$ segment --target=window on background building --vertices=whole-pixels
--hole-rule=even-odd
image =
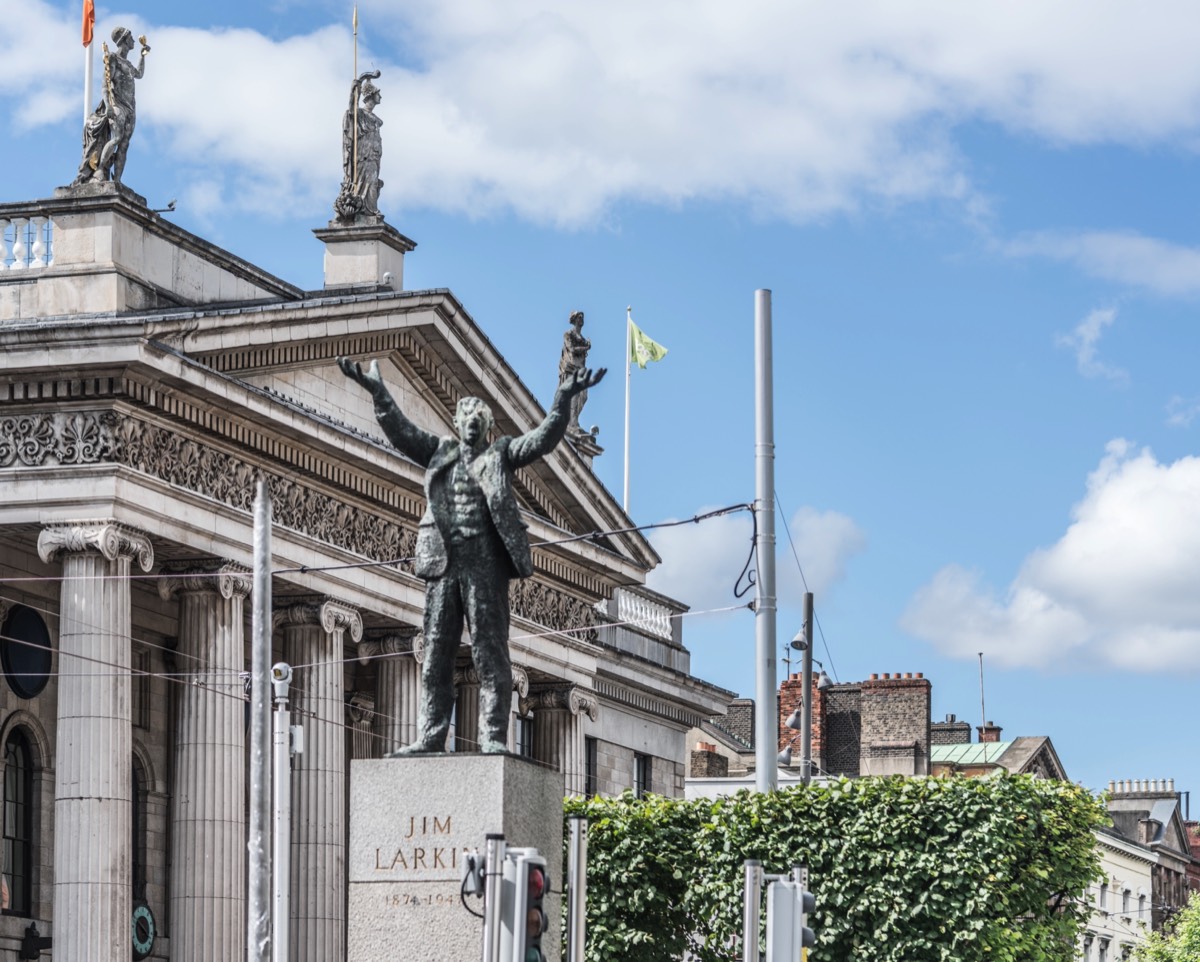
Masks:
[[[1097,962],[1108,962],[1108,959],[1110,940],[1103,938],[1099,940],[1099,946],[1097,958]]]
[[[1144,922],[1147,921],[1145,914],[1146,910],[1146,895],[1139,893],[1138,900],[1138,919]]]
[[[1087,933],[1084,938],[1081,958],[1083,962],[1091,962],[1092,956],[1092,951],[1095,939],[1093,934]]]
[[[3,872],[8,891],[8,906],[4,914],[30,916],[32,903],[32,868],[34,864],[33,813],[33,757],[27,737],[17,728],[9,734],[5,744],[3,831]]]
[[[598,743],[595,737],[587,736],[585,740],[585,796],[590,797],[598,795]]]
[[[634,780],[633,789],[636,796],[640,798],[651,791],[651,777],[652,767],[651,756],[634,752]]]
[[[1130,889],[1126,888],[1122,890],[1122,898],[1121,911],[1123,915],[1128,916],[1131,910],[1131,893]]]
[[[1106,910],[1108,906],[1108,884],[1107,881],[1100,883],[1098,905],[1101,910]]]

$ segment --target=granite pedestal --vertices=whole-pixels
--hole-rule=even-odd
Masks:
[[[563,776],[518,756],[450,753],[351,762],[348,935],[348,962],[394,962],[399,959],[427,962],[471,962],[482,957],[482,922],[466,910],[460,895],[464,851],[476,849],[483,853],[487,833],[502,833],[510,847],[536,847],[547,860],[553,889],[545,904],[551,925],[542,945],[549,962],[560,960],[560,913],[564,876],[562,866]],[[467,903],[476,912],[482,911],[482,899],[468,896]]]

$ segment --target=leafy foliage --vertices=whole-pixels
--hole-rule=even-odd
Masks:
[[[1138,962],[1200,962],[1200,895],[1193,894],[1188,904],[1174,919],[1168,931],[1149,935],[1146,942],[1137,952]]]
[[[1000,774],[990,778],[865,778],[759,794],[746,791],[722,799],[686,801],[650,796],[567,800],[566,813],[589,816],[587,960],[596,962],[675,962],[687,947],[700,962],[739,960],[744,860],[759,859],[768,873],[785,874],[793,864],[807,864],[818,907],[810,923],[819,940],[809,959],[854,959],[858,962],[1070,962],[1088,909],[1083,892],[1099,875],[1092,828],[1108,823],[1104,806],[1078,785]]]

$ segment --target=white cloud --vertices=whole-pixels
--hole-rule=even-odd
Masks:
[[[1169,399],[1167,406],[1167,425],[1174,427],[1188,428],[1200,412],[1200,398],[1186,398],[1176,395]]]
[[[1115,440],[1088,479],[1086,495],[1073,509],[1071,526],[1054,545],[1031,552],[1003,596],[998,596],[978,575],[953,564],[941,570],[915,596],[900,621],[905,630],[929,641],[944,653],[971,658],[980,650],[999,663],[1010,666],[1044,666],[1070,661],[1073,665],[1096,663],[1143,671],[1168,671],[1200,668],[1200,594],[1194,589],[1200,578],[1200,457],[1186,457],[1169,464],[1159,462],[1147,448],[1136,452],[1127,441]]]
[[[981,120],[1060,143],[1148,143],[1196,131],[1200,76],[1200,23],[1189,0],[1149,0],[1134,7],[1116,0],[964,4],[956,0],[867,0],[853,4],[792,3],[787,0],[675,0],[566,4],[545,0],[414,0],[405,4],[364,0],[362,65],[383,69],[384,208],[393,211],[418,204],[477,213],[508,208],[535,220],[564,224],[593,223],[616,200],[631,198],[669,204],[695,198],[734,198],[771,216],[799,220],[871,203],[944,196],[979,206],[954,139],[956,124]],[[143,139],[150,129],[169,161],[211,181],[214,167],[227,166],[225,203],[270,209],[280,204],[328,207],[340,177],[340,117],[346,95],[347,25],[276,39],[249,31],[182,29],[120,15],[121,22],[148,34],[154,47],[139,95]],[[77,8],[26,0],[8,4],[0,52],[2,108],[22,125],[75,122],[79,65]],[[97,28],[103,36],[119,18],[107,14]]]
[[[1060,335],[1057,340],[1058,344],[1073,351],[1076,357],[1077,369],[1081,375],[1091,378],[1101,377],[1118,382],[1127,381],[1127,373],[1123,370],[1100,360],[1098,356],[1098,342],[1105,329],[1115,321],[1118,311],[1114,308],[1092,310],[1069,335]]]
[[[1130,232],[1097,231],[1074,233],[1044,232],[1026,235],[1004,245],[1004,250],[1012,256],[1038,256],[1070,263],[1091,276],[1147,290],[1164,296],[1189,297],[1200,295],[1200,249],[1180,245]]]
[[[751,551],[753,522],[745,512],[723,516],[699,523],[661,529],[651,533],[651,541],[664,562],[649,575],[648,583],[654,589],[686,603],[695,610],[708,610],[753,600],[753,590],[739,599],[734,597],[734,584]],[[804,507],[788,522],[810,591],[822,597],[845,576],[848,560],[865,548],[866,537],[853,521],[841,513]],[[799,605],[805,590],[783,528],[777,525],[776,593],[779,605]]]

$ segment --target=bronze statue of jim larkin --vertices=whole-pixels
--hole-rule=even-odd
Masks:
[[[465,619],[472,641],[472,658],[480,680],[479,744],[482,753],[506,752],[513,674],[508,647],[510,579],[529,577],[533,571],[531,549],[512,486],[514,471],[548,454],[563,438],[572,419],[572,399],[599,383],[606,371],[580,367],[565,373],[547,416],[538,427],[517,437],[505,436],[487,440],[494,421],[488,405],[477,397],[460,399],[453,421],[457,436],[439,437],[414,425],[401,411],[382,380],[376,360],[367,368],[345,356],[337,360],[341,371],[372,394],[376,418],[389,440],[399,451],[425,468],[426,511],[419,525],[414,572],[426,582],[424,621],[425,648],[417,740],[404,753],[443,752],[454,705],[454,664]]]

